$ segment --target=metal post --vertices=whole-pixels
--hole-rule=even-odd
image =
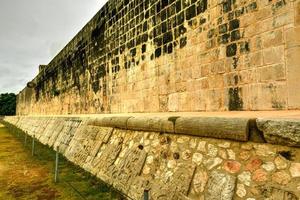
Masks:
[[[26,146],[27,142],[27,134],[25,133],[24,145]]]
[[[33,136],[32,139],[32,156],[34,156],[35,146],[35,136]]]
[[[112,188],[111,185],[109,189],[110,191],[110,198],[108,199],[112,200],[113,198],[112,192]]]
[[[57,147],[56,155],[55,164],[55,177],[53,178],[56,180],[54,180],[56,184],[58,181],[58,175],[59,171],[58,173],[59,158],[59,147]]]
[[[149,200],[149,190],[144,190],[144,200]]]

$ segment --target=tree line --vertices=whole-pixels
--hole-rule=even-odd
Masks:
[[[15,115],[16,113],[16,95],[13,93],[7,93],[3,94],[0,94],[0,116],[8,116]]]

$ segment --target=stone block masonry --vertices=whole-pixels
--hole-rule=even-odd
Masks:
[[[69,160],[126,194],[132,199],[141,200],[145,189],[150,191],[150,199],[173,200],[211,200],[222,199],[227,200],[236,199],[257,200],[261,199],[296,200],[300,199],[300,149],[290,146],[300,146],[300,120],[259,118],[259,119],[243,118],[242,121],[249,120],[249,124],[245,126],[239,124],[231,126],[243,131],[244,127],[249,129],[249,135],[254,134],[253,125],[254,123],[267,141],[253,142],[250,136],[241,142],[241,133],[234,139],[229,140],[222,138],[228,135],[226,126],[223,136],[220,132],[217,140],[207,136],[202,129],[208,130],[204,124],[196,125],[190,121],[203,121],[204,118],[191,117],[187,121],[185,117],[173,117],[166,121],[164,117],[140,117],[127,115],[119,117],[112,116],[98,117],[86,117],[82,116],[74,117],[6,117],[3,122],[8,126],[14,126],[54,149],[59,147],[59,151]],[[181,135],[176,133],[177,122],[180,127],[191,126],[192,133],[180,128]],[[211,126],[222,123],[224,117],[210,122]],[[149,124],[157,125],[149,132]],[[161,132],[161,128],[165,128],[166,132]]]
[[[34,114],[60,114],[154,112],[183,111],[272,110],[300,109],[300,97],[298,80],[300,76],[299,44],[300,32],[300,0],[143,0],[110,0],[95,16],[47,66],[41,65],[39,74],[18,96],[17,111],[19,115]]]

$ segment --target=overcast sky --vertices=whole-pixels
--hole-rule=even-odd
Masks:
[[[76,34],[96,13],[104,5],[107,0],[0,0],[0,93],[11,92],[17,93],[24,88],[27,82],[33,79],[38,74],[38,66],[41,64],[48,64],[52,59]]]

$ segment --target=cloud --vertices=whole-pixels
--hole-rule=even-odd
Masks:
[[[28,81],[32,80],[37,74],[39,65],[49,63],[53,58],[76,34],[96,13],[103,6],[106,1],[92,0],[87,1],[83,0],[28,0],[24,1],[16,0],[11,0],[7,1],[0,1],[0,89],[0,93],[9,92],[13,92],[17,93],[23,89]]]

